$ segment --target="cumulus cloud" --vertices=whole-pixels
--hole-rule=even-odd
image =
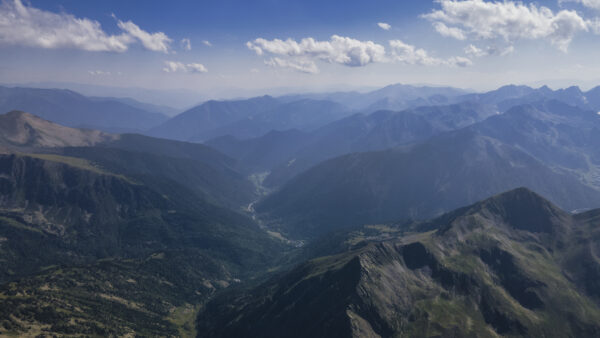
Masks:
[[[189,38],[185,38],[180,41],[181,45],[184,50],[189,51],[192,49],[191,44],[191,42]]]
[[[381,22],[377,23],[377,24],[381,29],[386,30],[386,31],[391,29],[391,25],[387,23]]]
[[[247,47],[258,55],[273,55],[265,63],[270,66],[275,67],[289,68],[305,73],[314,74],[320,72],[315,61],[319,61],[353,67],[365,66],[372,63],[399,63],[430,66],[438,65],[459,66],[467,66],[473,63],[470,59],[463,57],[455,57],[447,59],[432,57],[424,50],[398,40],[389,41],[389,51],[383,45],[368,41],[362,41],[350,38],[333,35],[329,41],[318,41],[309,37],[298,41],[291,39],[283,40],[279,39],[269,40],[259,38],[246,43]]]
[[[560,3],[568,2],[572,2],[579,3],[586,7],[591,8],[596,10],[600,10],[600,0],[559,0]]]
[[[385,57],[385,47],[370,41],[362,41],[350,38],[333,35],[329,41],[317,41],[312,38],[305,38],[298,42],[292,39],[282,40],[278,39],[270,40],[259,38],[246,43],[248,48],[256,52],[257,55],[263,55],[265,52],[282,56],[295,57],[303,57],[322,60],[331,63],[335,63],[354,67],[366,65],[370,63],[382,61]]]
[[[19,0],[3,1],[0,6],[0,44],[54,49],[59,48],[71,48],[89,51],[123,52],[128,49],[129,45],[138,41],[147,49],[154,51],[168,52],[168,47],[171,40],[163,32],[153,33],[148,33],[130,21],[125,22],[118,20],[117,25],[123,32],[117,35],[110,35],[105,32],[98,21],[82,18],[77,18],[70,14],[49,12],[25,5]]]
[[[149,33],[141,29],[137,25],[130,21],[124,22],[119,20],[117,24],[119,28],[120,28],[130,36],[139,40],[146,49],[159,52],[168,53],[169,49],[169,45],[172,40],[168,36],[162,32],[153,33]]]
[[[451,37],[456,39],[459,40],[464,40],[467,38],[466,37],[463,30],[459,28],[455,27],[449,27],[444,24],[445,23],[439,22],[434,22],[433,25],[436,31],[443,36],[447,37]]]
[[[314,61],[308,60],[287,60],[276,57],[266,60],[265,59],[265,64],[269,66],[274,67],[289,68],[301,72],[311,74],[315,74],[319,72],[319,70]]]
[[[198,63],[189,63],[185,64],[181,62],[175,61],[165,61],[165,66],[163,69],[164,72],[171,73],[179,72],[188,73],[205,73],[209,70],[202,64]]]
[[[211,47],[212,45],[212,43],[211,42],[207,40],[203,40],[202,43],[207,46]]]
[[[516,1],[490,2],[479,0],[437,0],[442,8],[422,16],[435,23],[434,25],[444,24],[449,29],[460,29],[464,35],[468,35],[478,39],[503,39],[509,43],[519,39],[545,39],[561,50],[566,52],[571,41],[578,32],[587,31],[589,22],[580,16],[577,12],[569,10],[562,10],[554,13],[549,8],[533,4],[527,5]],[[443,26],[440,25],[441,31],[444,31]]]
[[[469,58],[460,56],[450,57],[449,59],[444,61],[444,64],[451,66],[458,67],[467,67],[472,65],[473,63]]]
[[[465,54],[466,54],[472,57],[481,57],[487,55],[486,51],[483,50],[477,47],[472,44],[471,44],[464,49]]]
[[[443,65],[452,66],[464,67],[472,65],[472,61],[465,57],[458,56],[447,59],[443,59],[430,56],[425,50],[417,48],[415,46],[405,43],[400,40],[391,40],[389,42],[391,49],[391,60],[407,64],[415,64],[429,66]]]
[[[400,40],[390,40],[389,43],[392,50],[391,54],[393,60],[408,64],[433,65],[438,65],[442,63],[441,59],[430,57],[426,51],[422,49],[418,49],[414,46],[405,43]]]
[[[509,46],[504,48],[500,48],[496,46],[489,46],[483,49],[471,44],[464,49],[465,54],[471,57],[475,58],[487,56],[504,56],[510,54],[514,52],[514,46]]]

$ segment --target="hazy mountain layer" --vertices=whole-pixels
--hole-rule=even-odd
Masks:
[[[111,132],[138,131],[146,130],[159,124],[168,119],[165,115],[148,111],[128,105],[118,100],[89,98],[72,91],[67,90],[49,89],[0,87],[0,112],[4,113],[15,110],[31,112],[44,119],[66,126],[98,129]]]
[[[185,141],[203,141],[220,136],[231,135],[242,139],[260,136],[272,130],[284,130],[293,128],[305,130],[311,130],[348,115],[348,110],[340,104],[329,101],[322,101],[306,99],[290,102],[284,102],[269,96],[264,96],[245,100],[225,101],[209,101],[182,113],[150,131],[149,135]]]
[[[424,107],[397,112],[389,111],[380,111],[367,115],[357,114],[331,123],[311,133],[304,133],[294,130],[269,133],[261,137],[243,141],[230,137],[223,137],[209,141],[207,144],[239,160],[246,171],[272,171],[264,184],[272,187],[280,185],[294,176],[327,159],[354,152],[381,150],[422,141],[440,133],[464,127],[496,114],[495,110],[483,105],[465,103],[447,106]]]
[[[430,217],[508,189],[525,186],[548,197],[552,201],[569,210],[593,207],[600,204],[600,192],[580,182],[573,175],[556,172],[521,150],[469,129],[465,129],[442,135],[408,150],[401,149],[348,155],[324,162],[298,176],[256,206],[258,211],[275,220],[274,224],[290,234],[313,237],[347,225],[370,224],[398,219],[421,219]]]
[[[337,102],[353,109],[363,111],[369,113],[379,110],[402,110],[427,105],[437,105],[447,103],[449,99],[463,95],[468,92],[461,89],[445,87],[416,86],[400,84],[394,84],[364,93],[352,92],[317,93],[311,94],[289,95],[280,98],[289,101],[305,98],[320,100],[327,100]]]

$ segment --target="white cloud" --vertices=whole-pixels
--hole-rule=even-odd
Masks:
[[[387,23],[381,22],[377,23],[377,25],[382,29],[387,31],[391,29],[391,25]]]
[[[501,48],[494,46],[489,46],[484,49],[482,49],[472,44],[471,44],[464,49],[465,54],[471,57],[475,58],[487,56],[504,56],[510,54],[514,52],[514,46],[509,46],[505,48]]]
[[[251,68],[250,71],[252,73],[260,73],[260,70],[256,68]]]
[[[173,61],[165,61],[165,66],[163,69],[164,72],[171,73],[177,72],[190,73],[205,73],[209,70],[202,64],[198,63],[191,63],[185,64],[181,62]]]
[[[449,59],[444,61],[444,64],[449,66],[458,67],[467,67],[472,65],[473,63],[470,59],[465,57],[460,56],[450,57]]]
[[[395,62],[409,64],[430,66],[434,65],[465,66],[472,64],[469,59],[462,57],[454,57],[446,60],[429,56],[426,51],[398,40],[389,41],[390,50],[386,51],[385,46],[369,41],[362,41],[350,38],[333,35],[329,41],[317,41],[312,38],[305,38],[298,42],[292,39],[282,40],[278,39],[270,40],[260,38],[247,42],[246,46],[258,55],[272,54],[276,56],[264,61],[268,66],[288,68],[307,73],[314,74],[320,72],[315,61],[320,61],[354,67],[365,66],[372,63],[390,63]]]
[[[486,51],[483,50],[477,47],[472,44],[471,44],[464,49],[465,54],[466,54],[472,57],[481,57],[487,55]]]
[[[396,61],[408,64],[433,65],[438,65],[443,62],[439,59],[430,57],[426,51],[422,49],[418,49],[411,45],[405,43],[400,40],[390,40],[389,43],[392,50],[392,59]]]
[[[312,74],[316,74],[320,72],[314,61],[308,60],[289,60],[283,59],[276,57],[266,60],[265,59],[265,64],[272,67],[288,68],[305,73]]]
[[[333,35],[329,41],[317,41],[312,38],[305,38],[298,42],[292,39],[282,40],[278,39],[270,40],[259,38],[246,43],[248,48],[254,51],[259,55],[263,55],[265,52],[282,56],[295,57],[304,57],[322,60],[331,63],[335,63],[353,67],[366,65],[370,63],[382,61],[385,57],[385,47],[370,41],[362,41],[350,38]]]
[[[451,37],[456,39],[459,40],[464,40],[467,38],[466,37],[462,29],[455,27],[449,27],[444,24],[445,23],[439,22],[434,22],[433,25],[436,31],[443,36],[447,37]]]
[[[458,56],[447,59],[443,59],[429,56],[425,50],[416,48],[415,46],[407,44],[399,40],[391,40],[389,43],[392,51],[391,54],[391,61],[395,61],[407,64],[415,64],[429,66],[435,66],[442,65],[464,67],[472,65],[472,61],[467,58]]]
[[[559,3],[569,2],[573,2],[582,4],[583,6],[597,10],[600,10],[600,0],[559,0]]]
[[[181,45],[184,50],[189,51],[192,49],[191,44],[191,42],[189,38],[185,38],[180,41]]]
[[[203,40],[202,43],[207,46],[211,47],[212,45],[212,43],[211,42],[207,40]]]
[[[138,41],[147,49],[155,51],[167,52],[170,40],[164,33],[160,32],[151,34],[141,29],[131,21],[126,22],[118,21],[118,26],[124,32],[117,35],[110,35],[105,32],[98,21],[82,18],[77,18],[71,14],[63,13],[59,14],[42,10],[29,6],[24,5],[20,0],[15,0],[11,2],[4,0],[0,6],[0,44],[54,49],[59,48],[71,48],[92,51],[125,52],[129,45]]]
[[[162,32],[153,33],[149,33],[141,29],[137,25],[130,21],[125,22],[118,20],[118,27],[129,34],[130,36],[135,38],[139,40],[146,49],[159,52],[168,53],[169,49],[169,45],[172,40],[168,36]]]
[[[579,32],[588,30],[588,21],[584,20],[576,11],[564,10],[554,13],[546,7],[533,4],[527,5],[516,1],[490,2],[479,0],[437,0],[442,8],[422,16],[435,23],[440,23],[453,26],[448,29],[459,29],[466,34],[478,39],[494,39],[501,38],[508,42],[512,42],[519,39],[545,39],[561,50],[566,52],[573,37]]]
[[[93,76],[107,76],[111,75],[111,72],[104,71],[100,70],[91,70],[87,72]]]

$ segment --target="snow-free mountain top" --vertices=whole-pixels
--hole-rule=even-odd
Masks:
[[[58,147],[91,146],[96,144],[118,139],[118,135],[110,134],[95,130],[81,129],[67,127],[59,125],[22,111],[12,111],[0,116],[0,139],[4,146],[10,146],[43,147],[43,148]]]

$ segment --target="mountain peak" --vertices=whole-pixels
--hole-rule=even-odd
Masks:
[[[572,86],[570,87],[569,87],[563,90],[566,92],[575,93],[582,93],[581,89],[577,86]]]
[[[454,221],[466,216],[472,216],[477,214],[493,221],[498,220],[513,229],[538,233],[552,233],[570,223],[570,215],[536,193],[524,187],[520,187],[494,196],[470,206],[440,217],[439,220],[445,220],[448,224],[440,229],[442,233],[451,228]]]
[[[13,110],[5,114],[6,116],[15,117],[26,115],[32,115],[25,112],[18,110]]]
[[[544,85],[537,89],[538,91],[544,94],[548,94],[553,92],[553,90],[546,85]]]
[[[35,115],[21,111],[15,110],[0,116],[0,143],[8,147],[55,147],[78,146],[88,146],[115,139],[119,136],[109,134],[94,130],[87,130],[65,127],[43,119]]]

